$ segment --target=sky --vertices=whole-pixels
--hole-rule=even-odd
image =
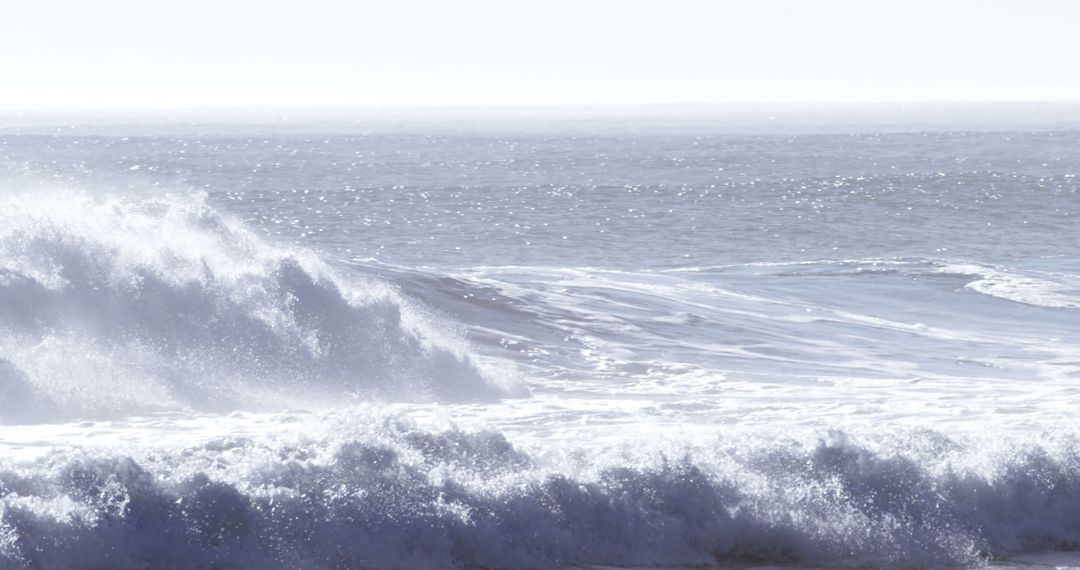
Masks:
[[[0,20],[0,109],[7,111],[232,107],[359,107],[686,104],[937,101],[1080,101],[1080,1],[1070,0],[741,0],[389,0],[377,2],[337,0],[187,0],[183,2],[150,2],[143,0],[38,0],[6,2]]]

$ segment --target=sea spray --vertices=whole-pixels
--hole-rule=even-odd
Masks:
[[[817,566],[966,566],[1032,549],[1080,547],[1080,441],[1051,436],[1040,442],[981,438],[954,440],[930,430],[883,434],[830,431],[793,438],[759,432],[679,444],[566,448],[561,458],[540,456],[514,446],[500,432],[433,428],[385,411],[359,408],[349,413],[275,417],[294,429],[254,435],[224,435],[182,445],[129,441],[125,452],[93,447],[18,461],[6,460],[0,474],[0,523],[7,541],[0,554],[5,567],[132,568],[143,567],[196,568],[219,565],[239,568],[479,567],[544,568],[589,564],[680,566],[764,562]],[[219,432],[243,431],[245,421],[264,421],[258,416],[212,420]]]
[[[512,379],[486,374],[454,333],[400,295],[390,284],[371,278],[345,278],[303,249],[271,245],[212,209],[201,195],[172,195],[154,199],[100,198],[67,190],[44,197],[6,196],[0,214],[0,344],[10,395],[21,403],[6,405],[5,422],[16,407],[35,406],[61,416],[112,415],[170,409],[223,410],[285,402],[295,407],[357,398],[471,400],[521,392]]]

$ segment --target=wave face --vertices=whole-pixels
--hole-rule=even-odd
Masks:
[[[482,371],[458,335],[421,312],[387,284],[373,279],[344,279],[307,251],[272,246],[213,210],[202,197],[180,196],[147,199],[95,198],[83,192],[55,192],[47,196],[5,197],[0,214],[0,373],[5,381],[0,421],[10,422],[63,417],[127,414],[170,409],[223,410],[288,402],[293,406],[355,398],[462,400],[488,399],[508,392]]]
[[[498,432],[425,429],[389,416],[355,414],[322,420],[321,436],[304,429],[306,437],[226,437],[168,452],[141,450],[144,455],[55,453],[36,460],[33,478],[24,470],[0,469],[0,565],[5,568],[446,568],[548,568],[587,564],[690,566],[770,562],[808,566],[968,566],[1031,548],[1080,548],[1080,440],[1054,437],[1035,444],[970,445],[933,432],[894,433],[891,441],[831,432],[806,440],[729,436],[682,449],[644,448],[600,451],[587,447],[556,464],[514,447]]]

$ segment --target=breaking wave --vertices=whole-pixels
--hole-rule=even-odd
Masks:
[[[170,452],[159,450],[143,456],[85,452],[48,455],[34,464],[0,470],[0,558],[3,568],[503,568],[548,568],[587,564],[683,566],[764,562],[814,566],[939,567],[945,565],[975,565],[1028,550],[1080,548],[1080,441],[1058,436],[1035,443],[1009,442],[976,445],[931,432],[904,434],[902,445],[833,431],[805,440],[728,437],[683,448],[592,449],[553,460],[514,447],[498,432],[428,431],[400,418],[341,417],[329,435],[298,440],[232,437]]]
[[[4,196],[0,221],[0,423],[64,417],[102,416],[168,409],[225,410],[241,407],[294,406],[357,399],[468,401],[522,393],[512,380],[485,371],[456,331],[426,314],[384,281],[336,272],[308,251],[270,244],[208,206],[203,196],[177,195],[153,198],[95,197],[83,192],[64,191],[32,196]]]

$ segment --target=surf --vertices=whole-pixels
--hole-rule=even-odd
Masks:
[[[69,190],[42,195],[0,196],[0,371],[6,382],[0,422],[110,416],[165,410],[222,410],[287,406],[316,406],[369,399],[404,401],[481,401],[525,393],[510,371],[487,371],[471,351],[461,331],[402,295],[391,282],[335,270],[308,249],[270,243],[208,205],[205,195],[186,193],[156,197],[95,195],[85,191]]]
[[[1080,443],[1074,435],[1046,434],[1036,438],[953,437],[931,430],[766,432],[733,430],[701,440],[661,439],[611,446],[582,441],[561,447],[562,454],[513,440],[497,430],[445,426],[369,405],[345,411],[203,418],[195,440],[174,430],[187,421],[131,420],[123,430],[111,423],[81,423],[80,432],[114,431],[102,441],[14,461],[9,455],[0,462],[0,567],[204,568],[218,565],[244,569],[400,567],[540,568],[614,565],[628,567],[745,566],[765,563],[799,567],[920,567],[977,566],[1031,552],[1080,548]],[[121,437],[123,448],[104,442]]]

